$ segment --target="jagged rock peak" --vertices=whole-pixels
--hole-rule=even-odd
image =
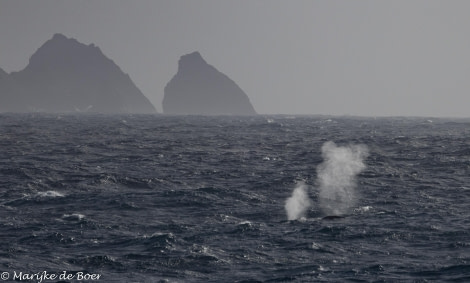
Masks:
[[[57,65],[63,65],[72,63],[83,64],[82,60],[85,58],[94,57],[96,58],[101,57],[105,58],[105,57],[101,50],[93,44],[86,45],[73,38],[69,38],[57,32],[53,37],[44,43],[31,57],[29,63],[30,67],[35,67],[35,65],[42,65],[45,63],[49,64],[53,63]]]
[[[183,71],[186,66],[191,67],[195,67],[203,65],[207,65],[207,62],[202,58],[201,54],[197,51],[184,55],[180,57],[178,65],[179,65],[179,70],[183,69]]]
[[[55,33],[52,38],[52,40],[67,40],[70,38],[68,38],[64,35],[60,33]]]
[[[239,86],[232,80],[212,66],[207,63],[198,51],[181,56],[178,63],[178,70],[176,74],[165,87],[163,103],[163,109],[165,114],[192,115],[255,115],[256,113],[247,96]]]
[[[27,112],[31,111],[50,112],[78,112],[119,113],[156,113],[155,109],[150,102],[135,85],[127,74],[122,71],[114,62],[103,54],[100,49],[93,44],[85,45],[76,40],[57,33],[43,44],[31,57],[28,65],[25,69],[8,75],[9,81],[0,85],[0,89],[5,89],[0,94],[0,112]]]
[[[99,49],[96,45],[92,43],[88,45],[81,43],[77,40],[74,38],[70,37],[70,38],[60,33],[55,33],[51,39],[46,42],[47,43],[66,44],[78,44],[80,45],[94,48]]]

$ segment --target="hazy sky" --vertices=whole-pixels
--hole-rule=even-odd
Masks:
[[[470,1],[398,0],[342,1],[288,0],[92,0],[0,0],[0,67],[8,72],[22,70],[27,64],[30,56],[55,33],[60,33],[86,44],[94,43],[129,75],[160,112],[164,86],[177,71],[177,62],[180,56],[197,50],[212,65],[235,81],[247,94],[258,113],[359,115],[376,116],[402,115],[413,116],[470,116]]]

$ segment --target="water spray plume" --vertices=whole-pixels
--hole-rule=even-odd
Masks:
[[[329,215],[341,215],[347,213],[351,207],[355,204],[357,198],[355,189],[357,185],[357,175],[364,170],[366,166],[363,161],[368,155],[368,148],[364,145],[351,145],[344,147],[338,147],[334,142],[326,142],[322,147],[322,156],[324,160],[317,168],[318,181],[319,187],[319,205],[324,214]]]
[[[291,197],[286,200],[285,207],[287,214],[288,220],[296,220],[304,217],[307,211],[311,205],[311,201],[308,195],[307,186],[303,183],[299,183],[293,192]]]
[[[364,145],[351,145],[343,147],[339,147],[333,142],[325,142],[321,148],[322,152],[323,162],[317,167],[318,197],[319,206],[323,213],[329,217],[343,215],[347,213],[351,207],[355,205],[357,197],[355,190],[357,183],[357,175],[365,169],[364,159],[368,156],[368,148]],[[305,217],[307,211],[313,205],[308,195],[308,188],[304,183],[300,183],[294,190],[291,197],[286,200],[285,206],[288,220],[296,220]]]

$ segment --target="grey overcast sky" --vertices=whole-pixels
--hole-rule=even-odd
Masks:
[[[470,117],[470,0],[441,0],[327,0],[136,0],[0,0],[0,67],[8,72],[22,70],[27,64],[30,56],[55,33],[60,33],[86,44],[94,43],[129,75],[160,112],[164,87],[176,72],[179,56],[198,50],[206,61],[231,78],[246,92],[259,114],[321,114],[377,116],[437,116]]]

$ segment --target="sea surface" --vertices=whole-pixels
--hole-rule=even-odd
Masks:
[[[41,282],[470,282],[470,120],[460,119],[328,117],[320,116],[200,117],[196,116],[132,115],[112,116],[88,115],[0,114],[0,275],[6,281]],[[321,148],[329,142],[343,148],[359,145],[369,151],[363,158],[365,168],[350,179],[355,202],[337,218],[322,211],[319,195],[319,166],[326,160]],[[288,220],[285,203],[302,183],[311,204],[301,218]]]

